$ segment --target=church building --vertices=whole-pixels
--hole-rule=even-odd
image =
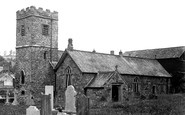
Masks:
[[[55,105],[63,105],[65,101],[65,91],[68,85],[73,85],[78,94],[84,94],[90,98],[90,104],[95,106],[108,103],[129,101],[143,97],[148,99],[152,96],[157,96],[163,94],[167,94],[171,92],[171,81],[174,76],[174,74],[169,71],[173,68],[180,73],[184,75],[184,52],[180,52],[180,54],[170,54],[174,50],[167,51],[162,49],[163,53],[171,58],[160,58],[159,53],[151,54],[155,58],[149,58],[133,55],[136,53],[130,52],[123,53],[120,51],[118,56],[111,52],[110,54],[100,53],[93,51],[92,52],[88,51],[77,50],[73,48],[73,43],[72,39],[68,39],[68,47],[63,51],[58,51],[58,14],[56,11],[52,12],[47,9],[46,11],[41,8],[36,8],[32,6],[17,12],[16,39],[16,63],[15,88],[19,90],[19,102],[25,103],[27,96],[32,97],[36,104],[40,103],[42,94],[46,85],[54,85],[54,91]],[[182,62],[181,66],[176,70],[176,66],[170,65],[168,64],[177,60]],[[149,49],[148,52],[152,52]]]

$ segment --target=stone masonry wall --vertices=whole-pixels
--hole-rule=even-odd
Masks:
[[[76,93],[84,93],[84,88],[87,84],[91,78],[93,78],[94,75],[92,74],[83,74],[79,69],[72,59],[71,58],[71,57],[67,55],[65,58],[64,62],[62,64],[57,71],[56,76],[57,74],[57,81],[56,79],[57,85],[57,98],[56,102],[57,101],[56,105],[60,105],[64,106],[65,98],[65,92],[66,88],[65,83],[65,69],[68,67],[70,67],[72,71],[72,75],[71,80],[72,78],[72,85],[76,88],[74,89],[78,92]]]
[[[17,77],[19,81],[20,80],[20,74],[21,70],[24,70],[25,74],[25,84],[20,84],[20,92],[21,94],[21,90],[27,91],[26,92],[25,96],[28,95],[30,93],[33,95],[36,100],[36,101],[40,101],[39,97],[40,97],[42,91],[44,94],[44,86],[47,84],[51,84],[45,82],[46,78],[51,77],[51,74],[49,74],[52,70],[51,66],[50,68],[49,59],[50,59],[49,56],[51,55],[47,54],[47,59],[44,59],[44,52],[47,51],[49,52],[51,50],[47,48],[30,47],[28,48],[22,48],[18,50],[17,55],[18,56],[20,57],[16,59],[17,69],[17,74],[16,79]],[[23,97],[24,97],[24,96],[20,96]],[[17,82],[19,83],[21,82]]]
[[[49,19],[40,18],[33,16],[32,16],[25,19],[17,20],[17,28],[16,43],[16,47],[25,46],[33,45],[38,46],[43,46],[47,47],[58,48],[58,21]],[[49,35],[45,36],[46,35],[42,35],[42,25],[44,24],[49,25]],[[25,27],[25,36],[21,36],[21,26],[24,25]],[[51,42],[51,38],[52,36],[52,40]]]
[[[166,89],[167,85],[167,81],[166,78],[162,78],[150,77],[136,76],[122,75],[122,77],[126,82],[127,86],[126,88],[123,83],[121,86],[121,92],[120,96],[122,96],[121,99],[123,101],[116,102],[117,103],[122,103],[126,101],[133,101],[137,99],[141,99],[141,96],[145,96],[147,100],[150,97],[148,96],[152,94],[152,86],[155,86],[156,88],[156,95],[166,94],[167,93]],[[116,103],[114,102],[112,102],[111,96],[112,84],[108,84],[102,89],[87,89],[87,95],[90,99],[90,106],[91,108],[95,107],[108,106],[111,102],[111,104]],[[133,85],[134,79],[137,77],[139,78],[139,93],[134,93],[133,90]],[[165,91],[161,92],[161,88],[162,84],[164,86],[164,90]],[[147,83],[150,82],[150,84]]]
[[[16,38],[16,75],[17,87],[20,91],[20,94],[24,89],[25,93],[25,94],[19,96],[24,103],[26,95],[27,97],[30,92],[33,96],[36,103],[40,101],[41,92],[45,93],[44,92],[44,86],[49,84],[53,84],[53,77],[52,72],[53,74],[53,69],[49,63],[49,61],[58,61],[58,13],[54,11],[55,12],[51,12],[48,10],[45,11],[41,8],[36,9],[36,8],[32,6],[27,8],[26,9],[26,10],[17,11],[17,17]],[[24,70],[25,74],[25,84],[21,85],[20,82],[20,74],[21,70]],[[42,32],[43,28],[43,24],[47,25],[49,26],[48,35],[43,35]],[[25,27],[25,36],[21,36],[21,26],[24,25]],[[51,83],[47,82],[51,79]]]

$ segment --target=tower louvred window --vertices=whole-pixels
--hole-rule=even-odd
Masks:
[[[23,25],[21,25],[21,36],[25,36],[25,26]]]
[[[49,25],[47,25],[43,24],[42,27],[42,34],[46,36],[49,35]]]

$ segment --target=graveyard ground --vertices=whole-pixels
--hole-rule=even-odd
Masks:
[[[90,113],[90,115],[130,115],[144,114],[151,115],[149,114],[156,115],[185,115],[185,94],[175,94],[173,95],[166,95],[159,97],[155,100],[141,100],[138,102],[131,104],[124,104],[126,105],[118,104],[113,104],[106,107],[95,108],[91,108]],[[26,115],[26,108],[28,108],[28,106],[22,105],[16,105],[18,106],[0,104],[0,115]]]
[[[17,106],[12,105],[8,105],[0,104],[0,115],[26,115],[26,108],[29,106],[21,105],[15,105]]]

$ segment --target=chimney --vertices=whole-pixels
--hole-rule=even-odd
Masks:
[[[119,55],[122,56],[122,51],[120,49]]]
[[[111,55],[114,55],[114,51],[112,49],[110,52]]]
[[[96,53],[95,49],[94,48],[92,52],[95,53]]]
[[[68,48],[66,49],[70,50],[73,50],[73,47],[72,38],[69,38],[68,41]]]

